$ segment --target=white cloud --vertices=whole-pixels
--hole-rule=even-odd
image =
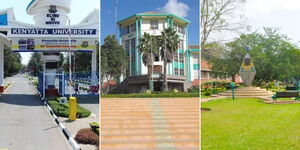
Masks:
[[[187,17],[188,15],[188,13],[190,9],[188,5],[184,3],[180,2],[179,2],[176,0],[169,0],[165,5],[164,7],[160,8],[161,11],[162,9],[162,11],[170,13],[175,14],[181,17]]]

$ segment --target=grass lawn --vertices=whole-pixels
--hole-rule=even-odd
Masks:
[[[68,102],[67,104],[59,104],[58,100],[48,100],[48,103],[49,105],[53,110],[56,115],[60,117],[68,117],[69,115],[69,106]],[[90,116],[91,114],[92,113],[88,110],[78,105],[77,106],[77,118],[85,118]]]
[[[202,149],[205,150],[296,150],[300,149],[300,104],[265,104],[261,100],[253,98],[241,98],[234,101],[227,99],[218,100],[202,103],[202,107],[207,108],[211,108],[211,111],[202,111]]]

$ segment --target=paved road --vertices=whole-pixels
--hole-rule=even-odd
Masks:
[[[89,110],[97,116],[99,117],[99,96],[76,96],[78,100],[78,104],[83,107]]]
[[[18,75],[12,78],[12,85],[7,90],[4,96],[0,97],[0,149],[17,150],[70,150],[72,149],[70,145],[62,133],[47,111],[41,103],[38,97],[34,95],[34,90],[29,81],[22,76]]]

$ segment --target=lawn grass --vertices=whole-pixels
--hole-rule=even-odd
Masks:
[[[202,103],[202,108],[210,108],[210,111],[202,111],[202,149],[205,150],[279,150],[296,150],[300,149],[300,104],[265,104],[261,100],[253,98],[239,98],[234,101],[227,99],[218,100]]]
[[[47,101],[49,105],[53,110],[56,115],[60,117],[68,117],[69,115],[69,106],[68,102],[67,104],[59,104],[58,100],[49,100]],[[91,114],[92,113],[88,110],[78,105],[77,106],[77,118],[85,118],[90,116]]]

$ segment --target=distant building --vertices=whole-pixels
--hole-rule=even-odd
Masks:
[[[212,81],[226,81],[230,82],[232,80],[232,76],[230,74],[222,72],[216,72],[211,69],[212,66],[205,60],[201,60],[201,83]],[[238,83],[242,83],[242,80],[240,76],[238,75],[236,75],[235,78],[235,82]]]
[[[121,78],[122,84],[119,89],[123,88],[125,93],[137,93],[142,92],[148,89],[148,85],[149,77],[147,76],[148,72],[148,67],[143,64],[142,60],[142,56],[137,47],[140,38],[145,32],[155,36],[160,36],[164,29],[171,27],[176,30],[180,38],[178,51],[174,54],[174,58],[172,62],[167,64],[167,74],[168,86],[170,90],[175,89],[185,91],[192,85],[192,81],[199,79],[199,70],[200,66],[199,61],[199,47],[194,46],[188,47],[188,30],[190,21],[178,16],[171,14],[156,12],[146,12],[142,13],[136,14],[120,21],[118,23],[120,31],[120,42],[123,46],[129,59],[127,69]],[[163,91],[163,61],[158,55],[155,59],[153,72],[154,88],[155,91]]]

